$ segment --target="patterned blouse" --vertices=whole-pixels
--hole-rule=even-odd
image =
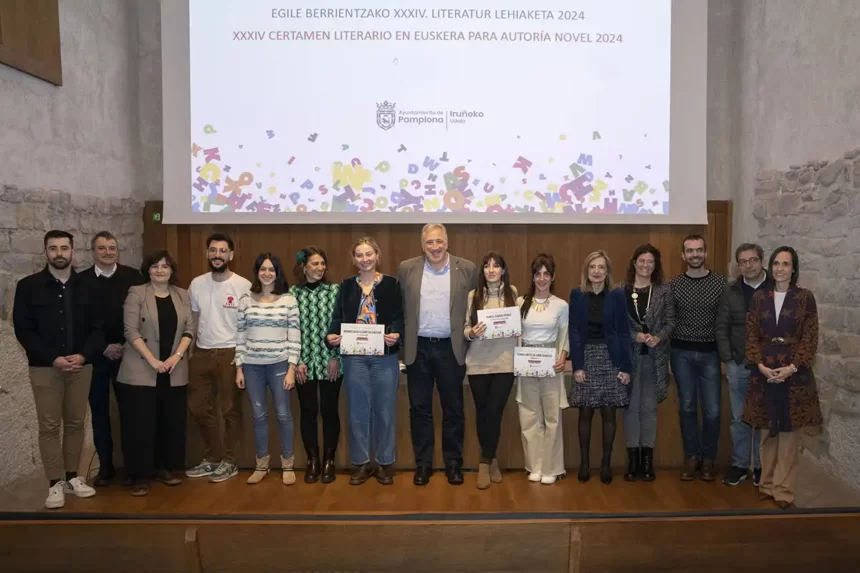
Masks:
[[[337,295],[340,288],[340,284],[322,283],[311,283],[304,285],[295,285],[290,288],[290,293],[298,300],[301,328],[301,357],[299,363],[308,366],[308,380],[328,380],[327,367],[329,360],[340,358],[338,348],[330,349],[325,345],[325,339],[331,321]]]
[[[376,273],[373,283],[369,292],[365,294],[362,287],[362,295],[356,324],[368,324],[373,325],[377,324],[377,318],[375,292],[375,288],[382,279],[382,273]],[[356,281],[361,288],[360,277],[356,276]]]

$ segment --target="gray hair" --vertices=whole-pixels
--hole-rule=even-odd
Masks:
[[[117,238],[109,231],[103,230],[94,235],[91,240],[91,249],[95,251],[96,240],[100,238],[107,240],[111,240],[118,244]]]
[[[421,237],[422,247],[424,242],[424,238],[428,232],[435,230],[441,230],[447,242],[448,237],[446,228],[443,224],[435,223],[428,223],[422,228]]]

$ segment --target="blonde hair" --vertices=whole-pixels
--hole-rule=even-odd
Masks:
[[[601,249],[590,253],[585,259],[582,270],[581,279],[581,288],[583,292],[593,292],[592,289],[591,283],[588,277],[588,268],[591,262],[599,258],[604,258],[606,262],[606,276],[604,280],[604,290],[609,292],[613,287],[613,283],[611,275],[612,271],[612,265],[611,260],[606,251]]]
[[[349,255],[354,259],[355,257],[355,250],[362,245],[368,245],[373,249],[377,256],[376,269],[378,270],[381,266],[381,249],[373,238],[369,236],[359,237],[353,244]]]
[[[428,223],[422,228],[421,237],[421,243],[423,248],[424,243],[424,239],[427,233],[434,230],[440,230],[443,234],[446,241],[448,240],[447,229],[443,224],[433,223]]]

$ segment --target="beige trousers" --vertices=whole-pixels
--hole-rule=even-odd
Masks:
[[[564,399],[558,377],[539,378],[519,377],[518,406],[525,460],[525,469],[531,473],[539,473],[545,476],[557,476],[565,473],[562,428],[562,403]]]
[[[760,494],[771,495],[776,501],[786,501],[793,504],[795,497],[796,476],[801,438],[800,432],[782,432],[773,437],[768,430],[761,430],[760,452],[762,467],[762,476],[759,488]]]
[[[47,480],[65,479],[65,472],[77,472],[85,436],[85,424],[92,371],[92,365],[86,365],[77,373],[65,373],[51,367],[30,367],[29,372],[39,427],[39,448]],[[62,425],[62,440],[60,431]]]

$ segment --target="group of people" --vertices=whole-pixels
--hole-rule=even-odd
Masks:
[[[422,255],[400,263],[395,277],[380,273],[382,252],[371,236],[357,239],[350,250],[356,273],[337,284],[329,281],[326,251],[313,245],[298,252],[291,274],[273,252],[258,255],[250,282],[230,270],[235,245],[229,236],[216,232],[205,242],[210,272],[195,278],[187,291],[176,286],[177,265],[171,253],[161,249],[146,256],[139,271],[119,263],[117,238],[105,230],[92,239],[94,267],[80,273],[73,271],[74,237],[63,230],[45,234],[46,268],[18,282],[13,313],[15,332],[28,357],[39,426],[40,451],[50,485],[46,508],[63,507],[66,494],[89,498],[96,493],[77,473],[89,400],[99,468],[93,486],[109,485],[115,478],[109,407],[111,385],[119,406],[124,463],[132,495],[147,495],[152,480],[178,486],[182,475],[221,483],[237,475],[236,452],[241,438],[243,393],[251,403],[256,463],[247,483],[259,483],[270,470],[267,401],[271,393],[280,441],[280,469],[284,485],[296,483],[290,393],[295,387],[300,405],[300,430],[307,457],[304,482],[336,480],[335,454],[341,431],[338,407],[341,385],[346,386],[350,484],[360,485],[372,477],[382,484],[393,484],[396,443],[396,400],[401,355],[406,367],[416,485],[427,485],[434,471],[433,387],[437,387],[442,409],[442,455],[449,484],[463,484],[464,377],[474,398],[480,455],[476,484],[482,490],[503,479],[497,456],[503,411],[514,387],[516,347],[552,348],[554,376],[517,378],[516,395],[528,481],[551,484],[565,475],[561,411],[571,406],[579,409],[580,482],[590,480],[592,416],[599,410],[602,428],[599,480],[611,484],[617,409],[621,408],[628,459],[625,481],[653,481],[658,404],[667,397],[670,364],[678,390],[685,461],[679,479],[714,481],[720,427],[721,361],[725,363],[732,408],[732,465],[723,482],[734,486],[752,474],[761,496],[785,508],[793,504],[800,430],[822,424],[812,366],[817,344],[817,315],[813,293],[797,286],[799,259],[792,247],[775,249],[765,270],[762,248],[744,243],[734,253],[741,275],[733,282],[707,268],[705,238],[690,234],[681,245],[687,271],[666,283],[660,251],[649,243],[634,250],[621,285],[613,283],[610,255],[600,249],[585,257],[580,284],[565,301],[553,294],[557,266],[551,254],[541,253],[531,263],[529,287],[517,291],[502,253],[488,252],[479,266],[449,253],[446,227],[428,223],[421,232]],[[382,325],[385,351],[373,356],[340,354],[343,324]],[[514,307],[522,322],[520,336],[488,339],[478,311]],[[201,463],[185,470],[186,411],[199,427],[206,447]],[[568,392],[564,372],[569,358],[573,374]],[[317,433],[322,415],[322,449]]]

